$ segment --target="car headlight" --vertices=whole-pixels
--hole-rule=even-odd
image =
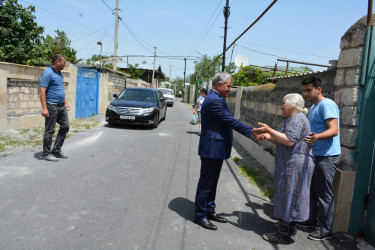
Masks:
[[[153,108],[149,108],[141,109],[140,114],[144,114],[152,112],[155,110],[155,107],[151,107]]]
[[[110,110],[115,112],[116,114],[117,112],[117,111],[116,107],[110,104],[108,104],[107,108]]]

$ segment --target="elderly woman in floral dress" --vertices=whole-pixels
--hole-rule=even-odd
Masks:
[[[283,103],[281,108],[285,117],[288,118],[280,131],[276,131],[263,123],[258,123],[261,127],[253,130],[253,135],[259,140],[268,140],[276,145],[274,176],[274,215],[278,220],[277,228],[274,232],[263,234],[263,239],[273,243],[287,243],[291,241],[291,236],[296,233],[295,222],[302,222],[308,220],[309,214],[310,185],[314,167],[314,162],[311,147],[303,140],[311,132],[309,122],[306,116],[308,110],[304,107],[305,103],[301,95],[295,93],[286,95],[283,99]]]

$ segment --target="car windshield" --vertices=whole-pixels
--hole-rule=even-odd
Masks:
[[[169,95],[173,95],[173,90],[171,89],[158,89],[164,94]]]
[[[118,98],[119,99],[127,100],[132,101],[145,101],[152,102],[156,101],[156,96],[154,92],[152,91],[148,91],[133,89],[125,89],[120,95]]]

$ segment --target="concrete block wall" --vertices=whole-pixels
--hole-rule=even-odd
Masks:
[[[129,77],[129,75],[119,72],[105,71],[100,74],[99,98],[99,113],[105,113],[107,106],[110,101],[114,100],[113,95],[114,94],[118,94],[125,88],[127,80]]]
[[[0,131],[5,131],[9,129],[15,129],[28,128],[44,124],[44,119],[41,115],[41,106],[39,96],[39,86],[41,74],[46,69],[42,67],[34,67],[4,62],[0,62]],[[74,75],[75,67],[68,63],[64,71],[63,71],[67,97],[68,97],[68,101],[73,99],[74,103],[69,104],[74,109],[69,112],[69,117],[74,117],[75,97],[75,85],[70,83],[71,79],[71,75]]]
[[[341,128],[341,132],[340,136],[342,149],[341,161],[344,167],[343,170],[350,171],[355,171],[354,159],[355,155],[358,130],[358,122],[361,99],[361,88],[359,85],[359,79],[362,63],[362,55],[364,43],[364,37],[366,28],[367,18],[364,17],[350,27],[342,37],[340,45],[341,50],[337,66],[337,75],[334,84],[336,89],[334,97],[336,101],[340,101]]]
[[[189,85],[191,86],[185,85],[184,98],[184,102],[187,103],[191,104],[195,103],[196,99],[195,98],[195,90],[196,86],[194,85]]]
[[[229,108],[233,114],[239,117],[242,122],[254,127],[258,127],[258,122],[262,122],[267,124],[273,128],[279,130],[284,123],[286,118],[283,117],[281,107],[283,98],[286,94],[293,93],[302,93],[303,86],[300,84],[303,79],[312,75],[320,78],[324,85],[324,95],[332,99],[334,99],[335,86],[333,84],[335,78],[336,72],[335,70],[328,70],[330,71],[319,72],[312,74],[306,74],[281,78],[276,79],[276,84],[270,83],[264,85],[239,88],[234,89],[231,94],[227,99],[227,103]],[[262,148],[262,150],[274,155],[275,145],[267,141],[254,141],[255,145]],[[273,172],[273,161],[267,161],[271,165],[265,166],[272,174]],[[254,156],[257,160],[261,160],[263,157],[262,153],[258,156]],[[311,106],[311,103],[306,103],[307,107]],[[235,110],[240,110],[238,115]],[[243,93],[237,94],[238,90]]]

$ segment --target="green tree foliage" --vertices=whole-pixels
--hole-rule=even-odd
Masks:
[[[194,69],[194,73],[189,76],[191,80],[195,82],[197,78],[198,79],[205,79],[212,78],[217,72],[221,72],[222,64],[222,57],[218,58],[215,56],[211,58],[207,55],[203,55],[201,59],[198,61],[194,61],[195,66]],[[232,61],[230,64],[225,67],[225,71],[229,73],[235,72],[234,71],[236,67],[235,65]],[[216,58],[218,59],[213,63]]]
[[[70,63],[77,63],[76,51],[70,46],[71,42],[64,31],[56,30],[56,36],[54,37],[47,35],[45,38],[43,37],[44,27],[38,26],[35,20],[35,15],[32,14],[35,12],[35,7],[31,5],[25,8],[15,0],[0,0],[0,61],[4,61],[21,64],[32,65],[50,63],[54,54],[62,54]]]
[[[42,56],[41,55],[40,47],[43,39],[42,35],[44,31],[43,27],[37,25],[35,21],[35,16],[32,14],[36,11],[34,6],[29,6],[25,8],[16,1],[18,0],[0,0],[0,61],[4,61],[22,64],[30,64],[33,58]]]
[[[56,54],[63,54],[67,61],[68,61],[72,63],[76,63],[77,61],[76,55],[77,51],[72,48],[71,47],[71,40],[69,40],[65,32],[59,30],[55,30],[55,31],[57,35],[54,37],[47,35],[42,46],[42,53],[43,57],[41,58],[45,63],[45,61],[50,62],[51,58]]]
[[[258,68],[250,66],[244,66],[246,67],[241,67],[241,68],[237,73],[233,74],[232,73],[233,83],[234,85],[243,86],[254,86],[266,83],[266,78],[272,77],[272,73],[262,71],[260,68]]]
[[[144,70],[140,68],[138,68],[139,66],[139,64],[134,64],[136,65],[129,64],[127,73],[131,76],[132,79],[140,79],[143,74],[144,74],[145,70]]]
[[[98,66],[95,64],[100,63],[100,60],[102,60],[102,67],[105,68],[113,69],[113,64],[106,61],[105,59],[109,58],[105,56],[96,55],[98,54],[93,54],[91,58],[85,61],[87,62],[83,63],[79,63],[82,65],[87,66]]]
[[[177,96],[179,92],[179,91],[183,92],[184,84],[183,78],[179,77],[175,77],[177,78],[174,78],[172,82],[173,87],[173,89],[175,84],[176,86],[176,91],[175,95]]]

